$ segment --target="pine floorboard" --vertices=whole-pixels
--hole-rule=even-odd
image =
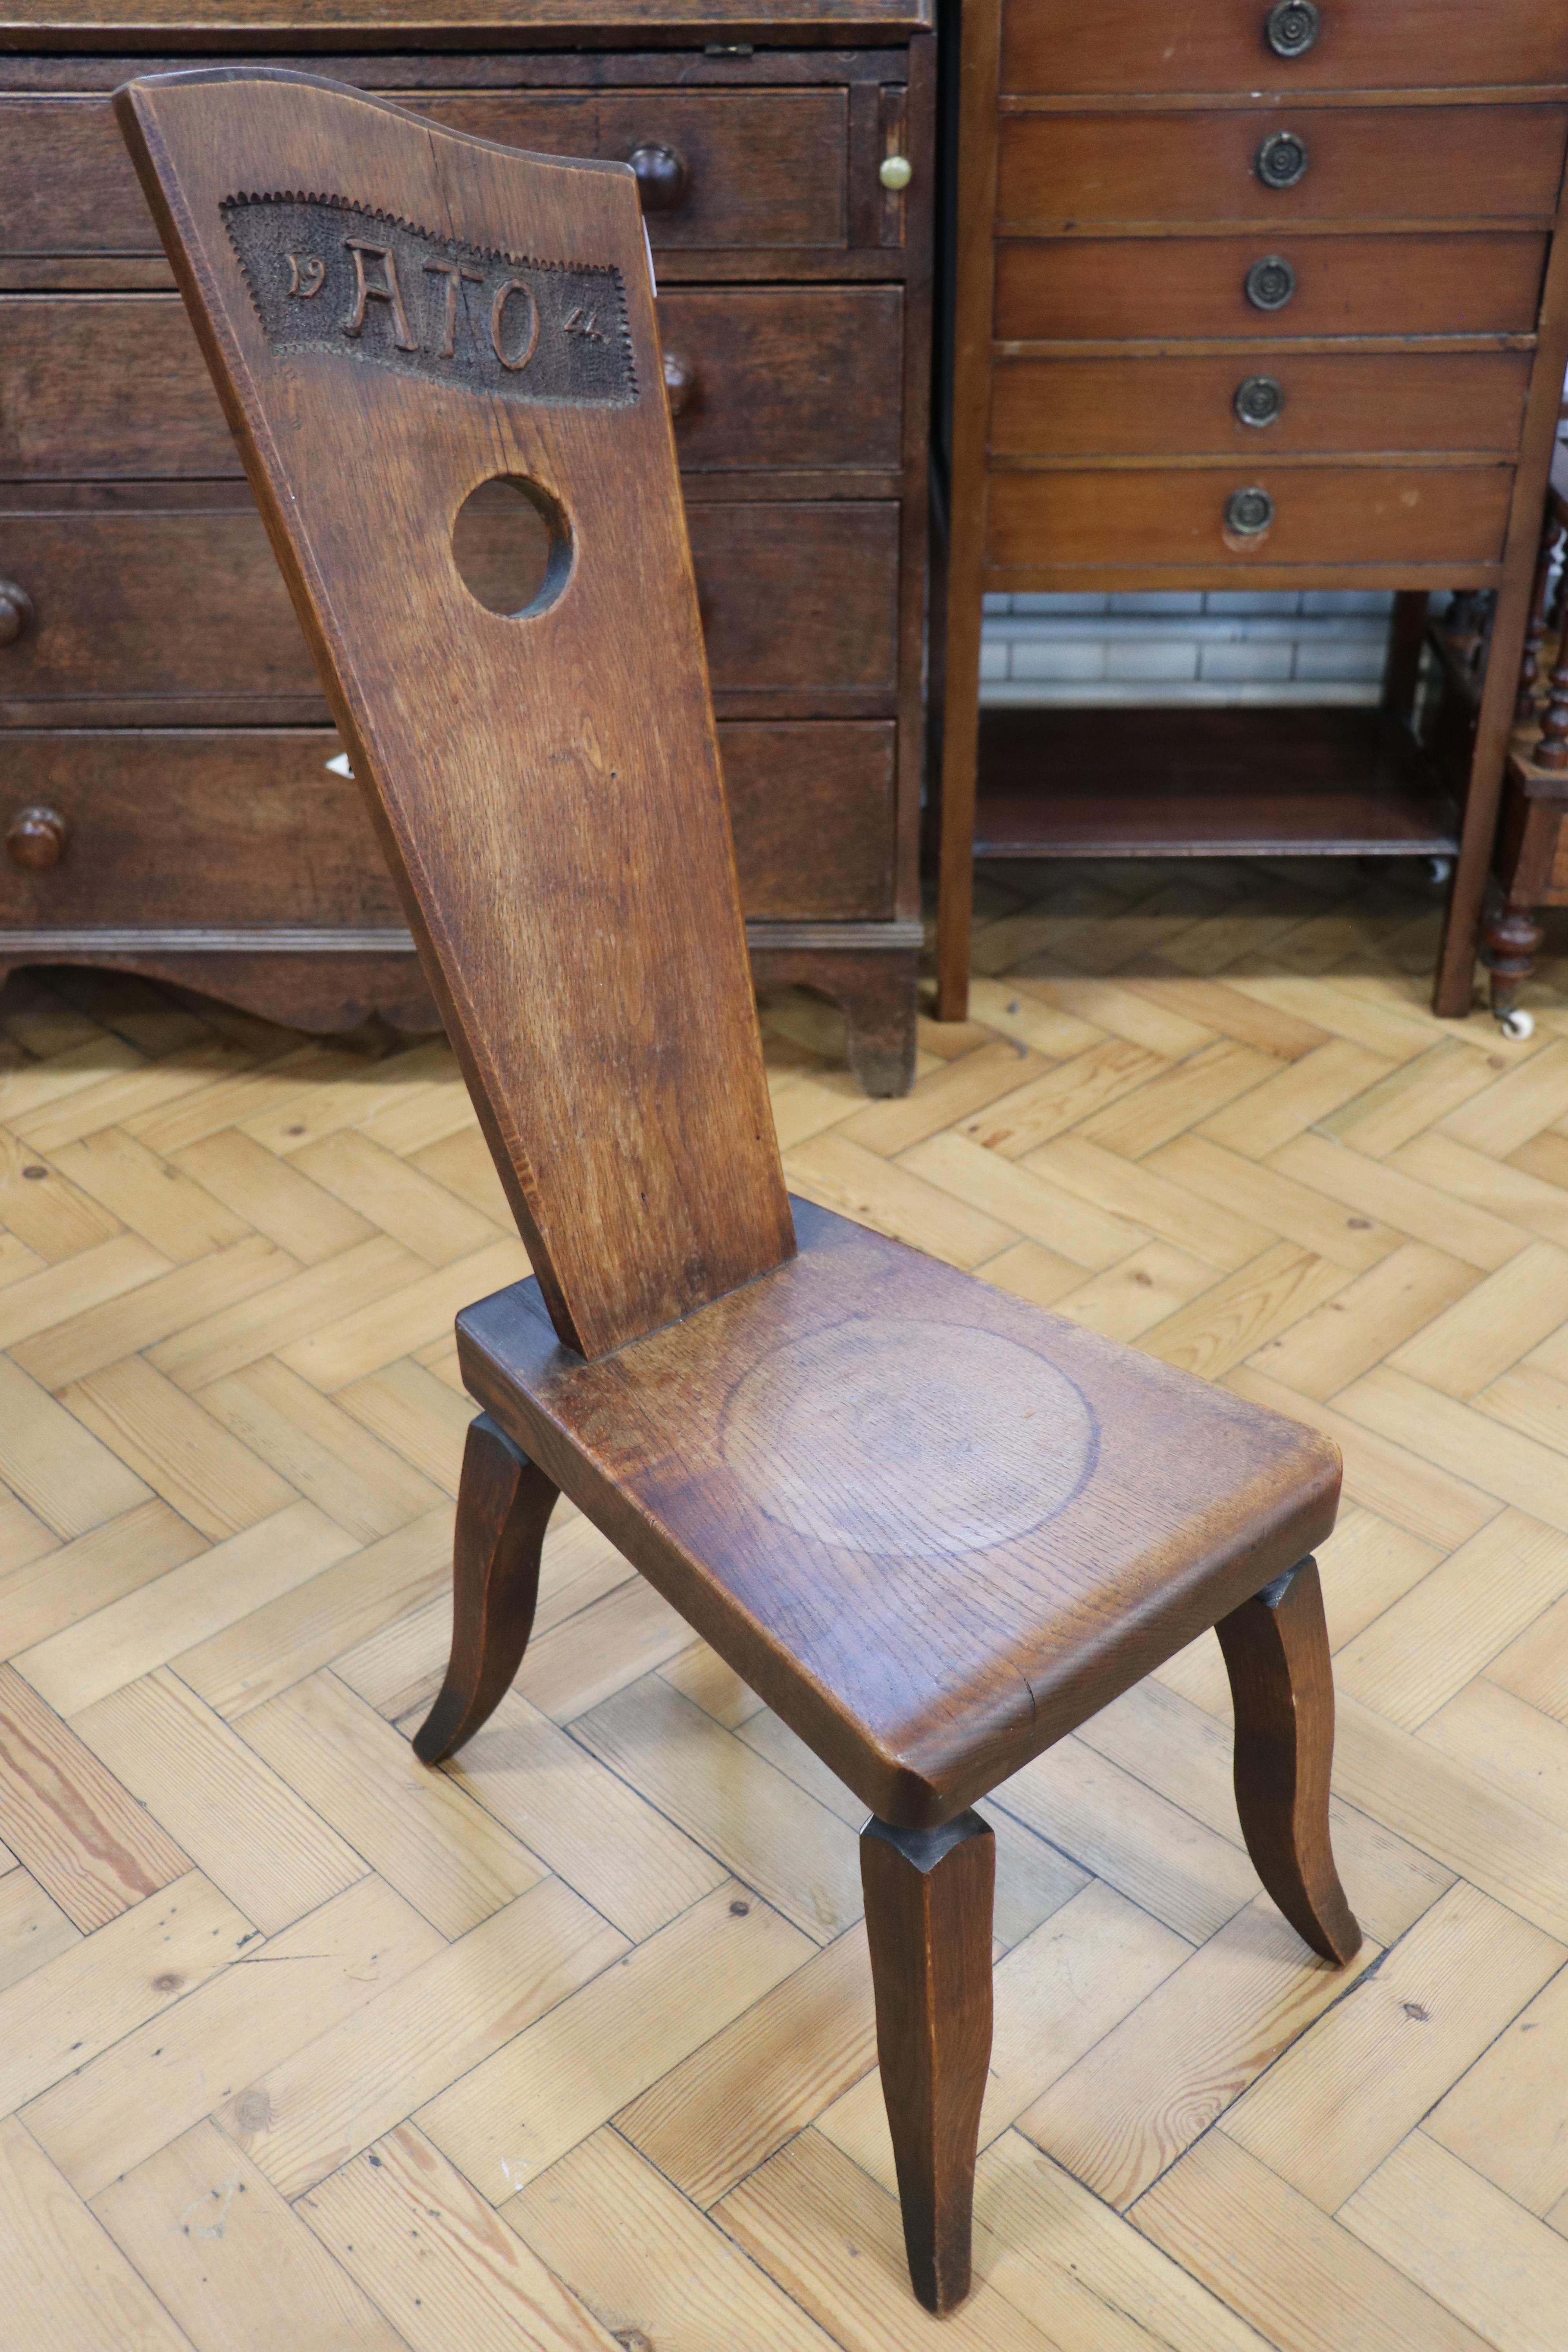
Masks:
[[[875,2057],[850,1799],[569,1506],[548,1536],[535,1645],[493,1723],[438,1777],[407,1749],[445,1662],[451,1516],[465,1420],[450,1316],[524,1263],[445,1042],[310,1038],[127,976],[27,972],[0,994],[0,2295],[31,2352],[300,2345],[304,2352],[896,2352],[943,2339],[991,2352],[1563,2352],[1568,2317],[1568,963],[1543,966],[1527,1043],[1426,1010],[1439,910],[1416,878],[1322,863],[1140,862],[983,871],[971,1021],[921,1027],[918,1086],[906,1101],[869,1104],[846,1076],[838,1016],[799,992],[763,1000],[777,1125],[794,1187],[1034,1301],[1324,1428],[1345,1448],[1348,1500],[1321,1566],[1341,1696],[1335,1841],[1369,1942],[1342,1979],[1307,1955],[1256,1886],[1230,1791],[1227,1688],[1210,1636],[997,1791],[996,2043],[981,2137],[974,2300],[939,2324],[909,2296]]]

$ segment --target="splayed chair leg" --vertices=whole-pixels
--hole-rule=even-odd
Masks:
[[[1329,1810],[1335,1696],[1317,1563],[1310,1556],[1220,1622],[1216,1627],[1236,1704],[1235,1783],[1240,1820],[1249,1852],[1266,1889],[1302,1938],[1323,1957],[1342,1966],[1358,1951],[1362,1933],[1342,1889],[1331,1849]]]
[[[875,1997],[879,2067],[896,2160],[911,2284],[920,2301],[934,2313],[953,2310],[969,2291],[974,2166],[992,2039],[992,1945],[995,1841],[987,1824],[973,1811],[935,1831],[904,1831],[873,1817],[861,1834],[860,1853]]]
[[[454,1624],[450,1659],[443,1688],[413,1744],[420,1759],[433,1765],[453,1752],[484,1724],[510,1686],[525,1654],[536,1606],[542,1539],[559,1490],[488,1416],[480,1414],[468,1426],[459,1488],[454,1549]]]

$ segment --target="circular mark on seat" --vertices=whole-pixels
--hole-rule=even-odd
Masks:
[[[737,1385],[723,1416],[720,1447],[727,1467],[764,1515],[820,1543],[877,1556],[954,1556],[988,1549],[1023,1537],[1062,1510],[1094,1468],[1099,1432],[1093,1411],[1074,1382],[1034,1350],[989,1331],[933,1321],[860,1317],[785,1345],[757,1362]]]

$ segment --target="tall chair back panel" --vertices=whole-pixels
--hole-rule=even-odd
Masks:
[[[144,81],[118,100],[122,125],[227,404],[258,501],[376,824],[560,1339],[592,1357],[669,1321],[788,1258],[795,1245],[768,1105],[636,181],[624,165],[535,158],[440,129],[381,101],[303,75],[211,69]],[[508,504],[543,548],[527,608],[497,611]]]

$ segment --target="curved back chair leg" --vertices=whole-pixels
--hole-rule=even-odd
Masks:
[[[969,2292],[974,2167],[992,2040],[992,1953],[994,1840],[989,1826],[973,1811],[935,1831],[906,1831],[872,1817],[861,1833],[860,1853],[874,1989],[880,2074],[895,2155],[911,2284],[920,2301],[936,2314],[952,2310]]]
[[[449,1664],[442,1690],[413,1744],[421,1760],[433,1765],[455,1751],[486,1721],[510,1686],[524,1656],[535,1613],[542,1539],[559,1488],[483,1413],[468,1425],[459,1488],[454,1548],[454,1624]]]
[[[1342,1966],[1361,1947],[1361,1930],[1342,1892],[1331,1850],[1329,1803],[1334,1725],[1333,1680],[1316,1559],[1309,1557],[1218,1622],[1216,1627],[1235,1700],[1235,1786],[1241,1823],[1249,1853],[1268,1892],[1302,1938],[1325,1958]]]

